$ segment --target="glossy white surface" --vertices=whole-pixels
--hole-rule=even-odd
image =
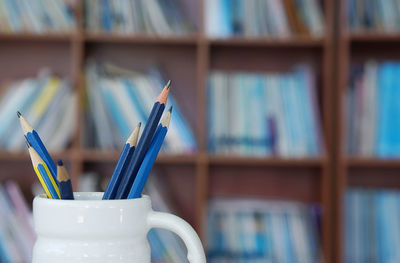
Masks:
[[[33,263],[64,263],[68,262],[87,263],[91,262],[102,263],[108,262],[129,263],[150,263],[150,249],[146,236],[150,228],[154,227],[167,229],[173,231],[181,237],[188,248],[188,258],[190,263],[201,263],[206,262],[203,248],[199,239],[192,227],[183,220],[170,214],[155,212],[151,209],[151,200],[147,195],[139,199],[121,200],[101,200],[103,193],[74,193],[75,200],[58,200],[48,199],[43,196],[37,196],[34,200],[33,205],[34,225],[38,236],[33,253]]]

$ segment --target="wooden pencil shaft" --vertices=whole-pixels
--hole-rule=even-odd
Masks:
[[[130,199],[136,198],[140,198],[145,185],[151,170],[154,164],[167,132],[167,127],[164,127],[160,124],[157,129],[156,133],[155,133],[153,141],[147,152],[138,172],[131,189],[127,198]]]
[[[163,112],[165,108],[165,104],[156,102],[153,107],[148,120],[145,126],[137,147],[133,156],[132,160],[129,164],[127,171],[123,178],[117,193],[116,199],[125,199],[128,195],[131,187],[142,162],[144,158],[145,154],[149,147],[153,138],[156,129],[159,121]]]

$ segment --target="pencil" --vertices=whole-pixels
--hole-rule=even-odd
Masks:
[[[133,154],[134,154],[138,139],[141,125],[140,122],[131,134],[129,138],[128,138],[120,156],[116,166],[103,196],[102,200],[114,199],[117,193],[118,188],[125,173],[128,165],[132,158]]]
[[[28,141],[26,141],[33,166],[35,172],[41,184],[44,189],[47,196],[51,199],[60,199],[60,195],[58,187],[48,168],[47,164],[45,163],[36,151],[30,144]]]
[[[165,108],[170,88],[171,80],[167,83],[154,104],[151,112],[147,121],[140,139],[139,140],[137,147],[131,161],[128,166],[126,174],[124,176],[117,192],[116,199],[126,199],[128,195],[144,157],[150,145],[162,114]]]
[[[164,117],[162,119],[158,127],[153,140],[144,158],[127,198],[130,199],[136,198],[140,198],[147,179],[156,159],[165,137],[167,133],[170,121],[172,109],[172,105],[171,107]]]
[[[57,165],[57,178],[60,194],[61,199],[70,200],[74,200],[73,192],[72,187],[71,181],[67,171],[61,160],[58,160]]]
[[[46,164],[54,181],[58,180],[57,179],[56,176],[57,172],[56,167],[47,150],[40,138],[38,134],[33,128],[25,119],[19,111],[17,113],[22,128],[25,136],[30,145],[32,146]]]

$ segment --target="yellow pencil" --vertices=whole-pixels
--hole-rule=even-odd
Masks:
[[[38,177],[41,184],[44,189],[47,196],[51,199],[61,199],[60,197],[60,193],[58,187],[51,174],[46,164],[35,150],[29,143],[30,142],[26,142],[28,147],[28,149],[32,162],[34,170]]]

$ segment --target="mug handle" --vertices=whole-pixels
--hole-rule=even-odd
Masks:
[[[187,222],[180,218],[174,215],[166,213],[160,212],[151,211],[147,217],[147,223],[150,228],[160,228],[172,231],[181,237],[187,248],[188,252],[187,257],[190,263],[205,263],[206,259],[203,247],[201,242],[198,236],[194,230]]]

